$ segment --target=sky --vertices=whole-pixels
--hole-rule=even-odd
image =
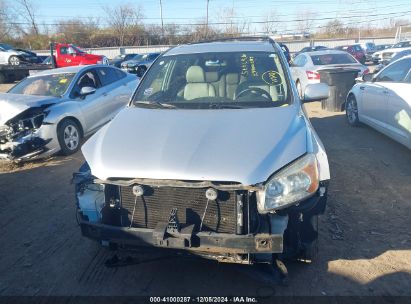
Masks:
[[[325,23],[335,18],[339,18],[346,24],[370,24],[376,26],[389,23],[391,18],[411,19],[411,0],[391,0],[387,1],[377,0],[314,0],[309,1],[299,0],[278,1],[272,0],[209,0],[209,23],[221,22],[224,11],[234,8],[237,17],[232,20],[237,21],[244,17],[251,21],[251,31],[263,31],[262,21],[271,20],[277,21],[277,27],[282,31],[297,32],[300,27],[298,20],[302,19],[302,12],[309,12],[310,27],[314,29],[323,27]],[[161,24],[160,13],[160,0],[132,0],[128,1],[114,0],[70,0],[66,1],[46,0],[32,0],[36,7],[39,22],[52,23],[58,20],[63,20],[75,18],[97,17],[103,25],[107,17],[103,9],[106,5],[111,7],[122,4],[127,4],[132,6],[141,7],[144,15],[143,23],[156,24]],[[162,0],[164,23],[194,24],[205,20],[207,0]]]

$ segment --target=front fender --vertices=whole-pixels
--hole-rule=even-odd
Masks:
[[[363,95],[362,92],[363,92],[360,88],[361,86],[365,86],[365,84],[363,83],[358,83],[354,85],[348,93],[347,96],[346,101],[347,101],[349,96],[353,94],[355,98],[357,103],[358,113],[359,115],[362,110],[362,99]]]
[[[54,105],[48,109],[49,112],[45,119],[43,123],[52,124],[56,125],[66,117],[75,117],[80,123],[84,129],[85,124],[85,120],[80,107],[77,103],[80,102],[75,100],[68,100]]]

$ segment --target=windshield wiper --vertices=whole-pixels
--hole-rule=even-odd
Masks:
[[[176,106],[168,103],[163,103],[155,101],[138,101],[133,103],[135,104],[133,105],[143,105],[154,108],[167,108],[172,109],[176,108]]]
[[[229,104],[221,104],[213,103],[215,104],[210,104],[209,107],[211,109],[240,109],[249,108],[241,105]]]

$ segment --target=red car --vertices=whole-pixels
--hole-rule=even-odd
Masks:
[[[55,67],[59,68],[62,67],[82,65],[101,64],[109,64],[109,60],[105,56],[99,55],[89,54],[85,52],[76,46],[72,44],[63,44],[57,43],[52,46],[52,50],[54,54]]]
[[[366,56],[365,52],[361,47],[361,46],[356,44],[354,45],[341,46],[334,48],[336,49],[345,51],[349,53],[360,62],[360,63],[365,64],[366,60]]]

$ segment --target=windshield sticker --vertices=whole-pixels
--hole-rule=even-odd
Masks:
[[[67,82],[69,80],[65,78],[62,79],[60,79],[59,82],[61,84],[63,84]]]
[[[275,71],[266,71],[266,72],[262,74],[262,80],[269,85],[278,85],[282,84],[282,82],[281,77],[279,73]]]
[[[143,96],[148,96],[152,95],[153,91],[153,88],[147,88],[148,89],[145,89],[143,94],[145,95]]]
[[[244,55],[241,55],[241,75],[245,77],[249,76],[248,75],[248,59],[246,54],[242,54]]]
[[[253,77],[258,77],[259,75],[257,71],[256,70],[255,64],[255,60],[253,56],[250,56],[249,59],[251,69],[251,73]]]
[[[161,61],[159,64],[160,66],[164,64],[164,61]]]

